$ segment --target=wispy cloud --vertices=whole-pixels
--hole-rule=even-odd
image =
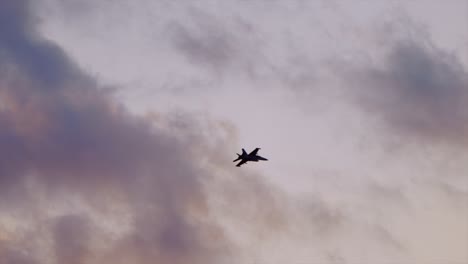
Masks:
[[[461,183],[465,183],[463,158],[457,151],[466,138],[466,72],[456,58],[420,38],[387,42],[377,37],[388,52],[379,63],[372,64],[372,54],[362,53],[367,59],[350,56],[344,60],[325,59],[341,53],[326,49],[330,39],[309,30],[312,22],[325,22],[313,28],[323,32],[338,30],[347,18],[328,24],[321,17],[310,21],[310,12],[318,6],[287,2],[228,3],[235,10],[227,17],[225,5],[216,7],[201,1],[195,4],[160,2],[174,12],[140,24],[151,25],[141,31],[117,30],[120,25],[150,13],[151,1],[134,4],[63,1],[49,1],[64,6],[63,16],[73,12],[79,24],[91,12],[95,22],[106,17],[107,5],[120,7],[111,12],[114,19],[101,23],[102,36],[96,41],[100,45],[114,44],[99,50],[106,58],[125,53],[134,60],[128,65],[158,76],[168,76],[196,90],[207,82],[214,87],[235,87],[244,80],[246,94],[267,83],[281,91],[281,95],[299,95],[300,100],[277,108],[254,98],[249,106],[241,96],[237,105],[240,109],[256,105],[272,116],[272,126],[264,129],[291,147],[280,151],[270,164],[285,164],[284,182],[296,182],[300,172],[310,179],[309,196],[300,199],[288,195],[262,175],[233,167],[230,154],[239,136],[236,126],[225,120],[220,121],[183,112],[166,114],[161,111],[142,117],[134,116],[79,67],[60,46],[45,39],[38,29],[32,1],[0,0],[0,263],[45,263],[243,263],[257,260],[270,263],[301,262],[360,263],[366,261],[398,260],[415,263],[436,259],[449,260],[463,259],[466,245],[463,205],[467,194]],[[392,139],[397,133],[402,146],[416,139],[427,143],[444,142],[425,153],[416,145],[391,152],[381,147],[381,143]],[[120,41],[133,34],[150,41],[134,48],[131,41],[121,45],[102,29],[115,30]],[[322,119],[285,111],[294,108],[309,109],[310,105],[319,106],[326,116]],[[365,148],[344,148],[357,142],[356,137],[365,142]],[[356,30],[355,39],[366,36],[367,30]],[[155,64],[150,67],[137,63],[144,58]],[[297,119],[300,125],[293,127],[283,120]],[[197,86],[189,76],[207,81]],[[241,120],[254,111],[244,113],[236,112]],[[295,159],[296,163],[281,163],[283,158]],[[200,68],[205,75],[190,74]],[[377,120],[378,130],[368,123]],[[323,50],[326,54],[320,58],[314,57]],[[157,44],[157,50],[144,50]],[[255,77],[245,81],[244,74]],[[221,81],[220,73],[229,76]],[[84,21],[84,30],[91,26]],[[253,134],[256,127],[247,127]]]
[[[216,224],[203,216],[206,200],[202,182],[210,173],[198,165],[199,159],[191,150],[192,142],[183,140],[165,130],[153,127],[143,119],[132,116],[120,105],[99,89],[93,79],[81,72],[61,48],[37,35],[28,1],[1,1],[0,75],[1,79],[0,88],[0,141],[1,147],[0,176],[2,203],[2,218],[8,212],[19,209],[19,215],[32,215],[38,220],[26,220],[30,225],[24,232],[28,233],[44,224],[46,229],[51,228],[40,241],[45,241],[49,233],[51,241],[49,258],[56,258],[56,263],[89,263],[96,256],[95,248],[91,247],[93,239],[98,239],[90,229],[94,224],[90,219],[90,214],[58,211],[57,220],[42,222],[38,219],[53,218],[51,211],[59,198],[71,203],[78,196],[78,204],[85,205],[96,211],[96,206],[105,200],[116,206],[126,208],[123,213],[114,216],[119,217],[129,214],[131,219],[129,231],[117,239],[101,240],[110,246],[107,251],[112,262],[127,261],[142,263],[151,263],[157,260],[169,263],[205,263],[214,261],[217,251],[223,249],[224,240],[214,244],[207,244],[213,239],[210,234],[216,230]],[[0,252],[0,258],[9,263],[26,263],[35,256],[24,248],[11,246],[14,240],[22,241],[21,233],[15,233],[2,241],[6,249]],[[122,260],[114,259],[113,254],[121,254]],[[41,204],[40,197],[48,201]],[[16,224],[23,222],[15,217]],[[44,253],[48,243],[44,243]]]
[[[422,41],[418,42],[410,40],[396,42],[385,59],[382,67],[376,66],[359,71],[354,75],[346,77],[348,81],[355,83],[359,99],[359,105],[374,115],[380,116],[387,125],[388,129],[392,131],[420,137],[427,137],[431,140],[466,144],[468,129],[466,125],[468,118],[468,112],[464,106],[468,101],[468,88],[467,72],[456,57]]]

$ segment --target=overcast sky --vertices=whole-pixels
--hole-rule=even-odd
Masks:
[[[289,0],[184,1],[0,0],[0,263],[13,264],[181,263],[340,264],[398,263],[405,264],[468,264],[468,2],[464,0],[361,1]],[[246,164],[238,169],[232,161],[243,147],[248,151],[256,147],[270,161]]]

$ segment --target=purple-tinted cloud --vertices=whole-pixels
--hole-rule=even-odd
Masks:
[[[93,79],[82,72],[60,47],[42,38],[36,30],[34,16],[29,11],[30,1],[0,1],[1,29],[0,52],[0,210],[0,239],[0,262],[11,263],[155,263],[219,263],[227,259],[233,261],[250,249],[255,257],[265,243],[280,245],[282,236],[293,245],[295,241],[315,251],[309,255],[321,260],[329,254],[330,260],[341,263],[361,257],[362,253],[353,251],[371,246],[380,251],[368,259],[376,259],[408,253],[416,233],[407,239],[394,224],[381,220],[390,215],[382,205],[404,203],[408,200],[406,189],[381,187],[363,195],[370,203],[359,204],[359,198],[348,202],[337,201],[334,206],[318,194],[304,204],[290,199],[263,181],[261,176],[234,169],[225,149],[233,140],[208,130],[189,115],[155,115],[153,125],[146,119],[133,116],[109,95],[102,91]],[[445,129],[453,129],[460,119],[455,119],[439,134],[407,125],[419,122],[432,129],[454,110],[450,107],[465,99],[449,99],[450,105],[438,100],[439,96],[447,99],[464,93],[460,84],[465,82],[457,66],[435,49],[426,48],[414,43],[397,44],[383,69],[367,68],[362,71],[352,71],[363,91],[358,97],[361,105],[397,131],[409,132],[413,135],[445,135]],[[209,67],[230,69],[239,54],[236,45],[243,42],[241,33],[233,38],[212,20],[193,28],[182,23],[170,28],[172,44],[191,62]],[[296,71],[283,67],[278,71],[280,82],[292,87],[308,89],[319,77],[305,59],[290,62],[298,67]],[[235,238],[242,242],[243,236],[250,240],[239,252]],[[437,88],[446,81],[452,85],[448,92]],[[255,52],[247,52],[242,57],[255,62]],[[395,109],[387,107],[397,101],[406,107]],[[330,197],[340,197],[340,190],[332,190]],[[381,97],[380,91],[371,89],[374,85],[389,95]],[[308,261],[312,260],[298,257],[291,261]],[[295,250],[284,254],[296,258]],[[435,113],[436,121],[428,119]],[[436,73],[428,78],[425,73]],[[416,109],[424,110],[409,115]],[[292,179],[296,175],[284,175]]]
[[[0,258],[6,263],[98,263],[219,263],[220,258],[228,258],[233,245],[211,212],[209,195],[230,187],[229,197],[220,196],[221,202],[238,201],[250,195],[249,208],[244,208],[242,203],[226,204],[233,218],[242,218],[246,212],[256,221],[248,224],[254,228],[273,225],[284,227],[283,211],[276,204],[276,196],[262,180],[250,176],[237,179],[227,183],[217,176],[225,170],[225,165],[233,166],[226,156],[225,147],[230,138],[217,137],[217,132],[204,134],[205,127],[199,125],[188,115],[165,116],[154,125],[144,118],[134,116],[99,87],[93,79],[82,72],[60,47],[42,38],[37,32],[29,1],[0,0],[0,7],[0,182],[0,220],[5,222],[10,214],[15,225],[26,225],[19,231],[9,231],[8,236],[1,236],[4,228],[0,225]],[[215,164],[206,167],[206,159],[216,160]],[[125,225],[113,218],[122,218]]]
[[[468,102],[468,85],[467,72],[456,57],[433,46],[420,41],[412,40],[408,40],[395,43],[385,61],[383,67],[370,67],[346,78],[350,83],[354,83],[358,89],[359,104],[371,113],[380,117],[391,131],[396,131],[418,137],[427,138],[440,142],[452,142],[466,144],[468,129],[468,112],[465,106]]]
[[[0,181],[1,196],[13,198],[8,201],[19,201],[28,209],[38,209],[34,200],[27,200],[30,190],[22,187],[31,178],[45,186],[51,197],[60,190],[66,190],[69,195],[78,195],[89,202],[100,200],[109,195],[110,190],[125,198],[130,207],[130,213],[134,219],[134,232],[128,235],[128,239],[143,256],[157,250],[157,258],[170,260],[171,255],[182,260],[204,261],[210,257],[199,234],[204,225],[211,226],[210,222],[194,224],[190,212],[194,204],[203,204],[205,200],[200,180],[206,172],[199,168],[190,151],[190,145],[167,133],[150,126],[145,120],[130,116],[124,108],[98,89],[93,80],[83,74],[59,47],[41,38],[35,31],[33,18],[28,1],[11,1],[1,0],[0,5],[1,36],[0,41]],[[92,249],[87,248],[91,234],[81,215],[60,217],[51,227],[55,253],[58,263],[83,263]],[[18,204],[2,203],[2,208],[7,211]],[[23,263],[10,259],[7,263]],[[149,263],[151,259],[145,259],[142,263]]]

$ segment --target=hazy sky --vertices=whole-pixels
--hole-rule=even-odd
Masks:
[[[13,264],[241,263],[342,264],[394,263],[403,264],[468,264],[468,2],[464,0],[437,1],[433,0],[392,1],[310,0],[206,0],[188,1],[0,0],[0,263]],[[257,147],[269,161],[236,166],[232,161],[243,147],[249,150]]]

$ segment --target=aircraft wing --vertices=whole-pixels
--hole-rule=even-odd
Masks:
[[[240,161],[236,166],[239,167],[243,164],[247,162],[248,161],[244,159]]]
[[[250,156],[253,155],[253,156],[257,155],[257,153],[260,149],[261,148],[258,148],[254,149],[251,153],[247,154]]]

